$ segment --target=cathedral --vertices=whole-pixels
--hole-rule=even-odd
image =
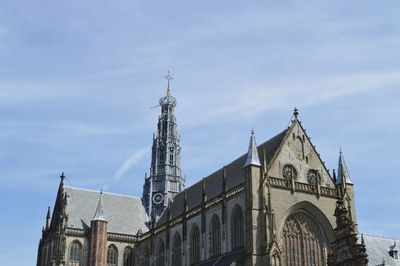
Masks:
[[[180,137],[178,133],[175,112],[177,101],[171,92],[169,84],[171,77],[167,74],[168,85],[166,92],[159,102],[161,111],[153,139],[150,172],[144,179],[142,198],[68,186],[64,184],[64,173],[62,173],[53,209],[48,209],[38,249],[37,266],[125,266],[142,265],[146,266],[227,265],[268,265],[273,266],[296,265],[400,265],[395,240],[358,235],[355,202],[354,185],[349,175],[343,155],[340,151],[337,171],[329,171],[306,133],[300,120],[298,110],[294,110],[290,126],[257,146],[255,133],[251,132],[248,148],[243,147],[244,154],[231,162],[190,186],[185,186],[185,178],[182,172]]]

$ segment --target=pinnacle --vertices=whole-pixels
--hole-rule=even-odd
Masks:
[[[350,178],[347,168],[342,151],[341,147],[340,150],[340,152],[338,166],[337,179],[336,183],[340,185],[343,181],[344,182],[347,184],[353,184]]]
[[[250,139],[249,143],[249,147],[246,161],[243,167],[246,167],[250,165],[261,166],[261,165],[258,154],[254,130],[252,130]]]
[[[93,221],[107,221],[104,215],[104,208],[103,204],[102,195],[103,193],[101,189],[99,196],[98,202],[95,214],[92,220]]]

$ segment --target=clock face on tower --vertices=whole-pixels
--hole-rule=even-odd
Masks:
[[[157,193],[154,193],[152,198],[153,204],[158,205],[160,205],[163,201],[164,197],[163,193],[159,192],[155,192]]]

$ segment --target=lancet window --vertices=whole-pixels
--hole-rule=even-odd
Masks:
[[[210,245],[211,249],[211,256],[213,257],[219,255],[221,252],[221,230],[220,221],[217,215],[215,214],[214,214],[211,220],[211,241]]]
[[[241,248],[244,246],[244,221],[242,208],[240,206],[236,205],[233,210],[231,218],[231,240],[232,250],[236,249]]]
[[[165,246],[163,241],[160,241],[158,249],[158,252],[156,262],[156,266],[164,266],[165,264]]]
[[[133,249],[130,247],[126,247],[124,251],[124,253],[123,266],[134,266],[134,258]]]
[[[192,227],[191,232],[190,252],[190,263],[193,264],[194,264],[200,261],[200,234],[198,226],[195,223]]]
[[[276,251],[275,251],[272,256],[271,259],[271,266],[281,266],[281,261],[279,253]]]
[[[179,234],[180,233],[176,233],[174,237],[173,243],[172,258],[172,266],[180,266],[182,265],[181,260],[182,253],[181,244],[181,238]]]
[[[82,246],[80,242],[76,240],[71,243],[69,253],[69,266],[80,266],[82,261]]]
[[[143,265],[146,266],[150,266],[150,252],[148,247],[146,246],[144,250],[144,258]]]
[[[107,266],[117,266],[118,262],[118,250],[115,245],[110,245],[107,250]]]

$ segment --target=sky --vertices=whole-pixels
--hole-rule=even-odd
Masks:
[[[154,107],[167,88],[164,76],[169,69],[172,74],[171,89],[178,102],[176,113],[182,148],[182,165],[189,186],[246,152],[251,129],[255,130],[257,141],[261,143],[289,126],[294,106],[299,109],[301,121],[329,170],[336,168],[341,146],[355,188],[357,215],[360,233],[400,238],[400,215],[398,202],[400,157],[399,133],[400,95],[400,3],[396,1],[235,1],[131,1],[127,0],[93,1],[0,0],[0,261],[5,265],[34,265],[39,241],[48,205],[53,209],[61,171],[65,172],[67,185],[137,196],[141,196],[144,175],[150,165],[150,147],[160,109]]]

